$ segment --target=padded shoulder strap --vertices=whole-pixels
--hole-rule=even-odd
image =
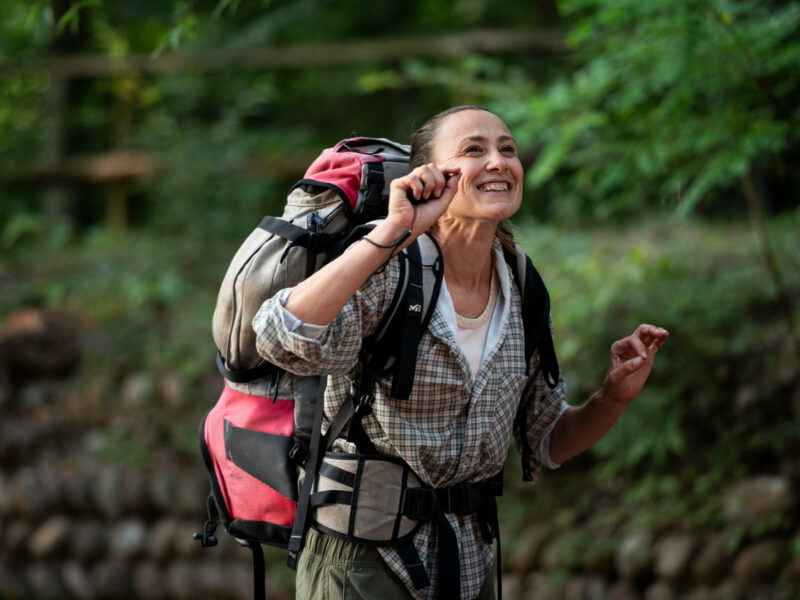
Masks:
[[[540,360],[538,369],[544,372],[546,382],[551,389],[557,385],[559,378],[559,370],[549,325],[550,309],[549,295],[542,279],[529,258],[517,244],[515,253],[504,248],[505,259],[511,268],[522,297],[522,316],[524,329],[526,362],[529,364],[535,350],[539,350]],[[528,406],[520,403],[515,423],[521,442],[521,455],[522,477],[524,481],[532,481],[532,474],[530,466],[532,451],[526,435]]]
[[[438,300],[443,278],[441,249],[429,235],[422,235],[402,252],[400,283],[395,291],[391,305],[372,337],[365,341],[362,350],[362,393],[366,391],[364,385],[371,387],[379,373],[391,367],[394,375],[392,396],[403,400],[409,397],[416,367],[416,353],[422,333],[429,323]]]
[[[523,308],[522,312],[523,324],[525,335],[525,350],[526,360],[529,364],[535,350],[539,349],[540,363],[539,368],[544,371],[546,381],[551,388],[556,387],[559,377],[559,370],[549,325],[550,311],[550,297],[543,280],[530,259],[517,244],[516,254],[504,248],[504,254],[506,261],[511,267],[522,297]]]
[[[406,400],[410,395],[415,373],[418,346],[423,332],[429,322],[438,300],[443,274],[441,267],[441,251],[431,236],[425,235],[420,238],[418,242],[410,245],[405,251],[408,268],[408,284],[399,310],[394,319],[403,319],[403,325],[394,330],[402,332],[402,340],[396,360],[392,385],[392,398]],[[395,328],[389,326],[390,331]]]

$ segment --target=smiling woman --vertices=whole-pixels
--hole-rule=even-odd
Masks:
[[[411,173],[392,182],[387,217],[350,250],[296,286],[265,301],[253,322],[259,352],[267,360],[289,371],[329,375],[324,414],[329,420],[349,398],[362,338],[378,328],[400,278],[400,262],[391,255],[421,235],[432,236],[442,250],[444,279],[432,318],[421,336],[411,394],[407,401],[391,397],[391,374],[379,378],[373,390],[374,403],[361,422],[366,439],[337,439],[332,447],[343,456],[369,455],[370,460],[402,461],[432,494],[435,518],[421,520],[410,544],[370,547],[350,533],[326,526],[310,533],[298,565],[297,598],[344,597],[373,598],[494,598],[492,537],[497,530],[492,478],[501,471],[514,431],[523,448],[523,470],[532,479],[545,466],[553,468],[599,440],[639,392],[651,370],[655,353],[669,335],[663,329],[641,324],[634,334],[612,344],[610,369],[599,391],[580,407],[568,407],[563,378],[548,379],[538,350],[526,359],[521,296],[506,254],[520,252],[503,223],[521,206],[523,172],[513,137],[501,118],[481,107],[461,106],[437,114],[412,137]],[[378,497],[388,496],[396,482],[376,477],[361,484]],[[383,518],[400,521],[408,512],[389,505]]]

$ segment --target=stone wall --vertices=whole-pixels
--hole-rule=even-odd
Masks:
[[[220,546],[204,551],[192,535],[202,527],[208,486],[202,466],[167,448],[155,454],[146,468],[114,464],[101,459],[92,448],[97,434],[89,419],[74,410],[77,399],[65,396],[59,383],[36,384],[22,391],[22,401],[6,402],[0,433],[0,528],[0,598],[139,598],[146,599],[251,598],[252,575],[249,552],[219,529]],[[644,529],[622,535],[617,527],[604,530],[578,523],[566,528],[539,526],[525,530],[505,553],[504,597],[541,600],[700,599],[800,599],[800,562],[796,533],[753,536],[732,549],[730,531],[686,531],[672,527]],[[766,517],[796,518],[796,509],[790,481],[778,475],[749,478],[724,491],[726,519],[734,526],[763,521]],[[291,589],[271,584],[271,597],[290,597]],[[120,402],[130,405],[132,400],[121,395]],[[284,569],[276,553],[276,569]],[[514,528],[504,522],[507,533]]]
[[[156,453],[146,468],[105,461],[95,447],[98,435],[93,425],[82,429],[79,424],[91,425],[96,419],[83,419],[73,410],[75,402],[57,383],[36,384],[21,391],[23,398],[4,402],[0,431],[0,551],[0,598],[54,598],[111,599],[115,598],[182,599],[220,598],[247,599],[252,597],[251,551],[239,545],[220,528],[218,532],[219,546],[204,550],[193,537],[194,532],[202,531],[209,485],[199,459],[194,463],[169,448]],[[287,589],[272,589],[270,597],[290,597]]]
[[[504,592],[510,598],[545,600],[671,600],[680,598],[703,600],[800,599],[800,558],[791,546],[796,536],[771,534],[736,544],[732,530],[697,532],[668,527],[657,529],[644,528],[624,534],[579,527],[556,532],[545,527],[533,527],[520,535],[523,542],[510,556],[504,580]],[[752,481],[757,486],[764,482]]]
[[[190,394],[176,374],[138,375],[84,381],[52,353],[49,374],[31,363],[27,371],[4,360],[0,343],[0,598],[157,599],[244,599],[252,597],[251,553],[218,529],[219,547],[203,550],[192,534],[202,529],[208,486],[199,455],[178,451],[169,423],[182,423],[191,429],[219,392],[220,380],[215,373]],[[511,599],[562,600],[669,600],[675,598],[732,600],[800,598],[800,548],[795,465],[784,473],[747,477],[723,490],[725,527],[712,531],[690,531],[673,524],[627,531],[624,514],[614,525],[576,521],[568,525],[539,525],[518,531],[513,523],[504,522],[504,596]],[[291,598],[291,573],[283,564],[283,554],[275,549],[269,555],[268,595],[272,598]],[[138,446],[125,441],[142,440],[149,449],[149,455],[137,458]],[[31,352],[32,361],[42,354]]]

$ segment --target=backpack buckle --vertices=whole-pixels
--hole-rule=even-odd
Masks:
[[[288,454],[288,457],[301,467],[305,467],[309,454],[308,449],[301,444],[296,441]]]
[[[360,415],[365,416],[372,414],[372,407],[375,400],[374,396],[370,393],[364,393],[359,396],[357,401],[355,405],[355,412]]]
[[[460,515],[468,515],[474,513],[479,509],[481,502],[481,494],[479,488],[473,484],[463,483],[446,488],[438,490],[440,500],[443,505],[442,509],[445,512]]]
[[[414,520],[430,520],[435,516],[437,507],[437,495],[435,490],[428,488],[408,488],[404,490],[401,504],[402,508],[402,514]]]
[[[197,532],[193,534],[193,539],[199,540],[203,548],[213,547],[217,545],[218,541],[215,535],[216,527],[216,523],[209,519],[204,525],[204,530],[202,534]]]

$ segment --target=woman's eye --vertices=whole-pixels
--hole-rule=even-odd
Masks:
[[[517,149],[513,146],[508,145],[510,146],[504,146],[501,148],[501,152],[509,154],[515,154]]]
[[[465,153],[474,153],[481,152],[481,148],[479,146],[473,145],[471,146],[470,146],[465,149]]]

